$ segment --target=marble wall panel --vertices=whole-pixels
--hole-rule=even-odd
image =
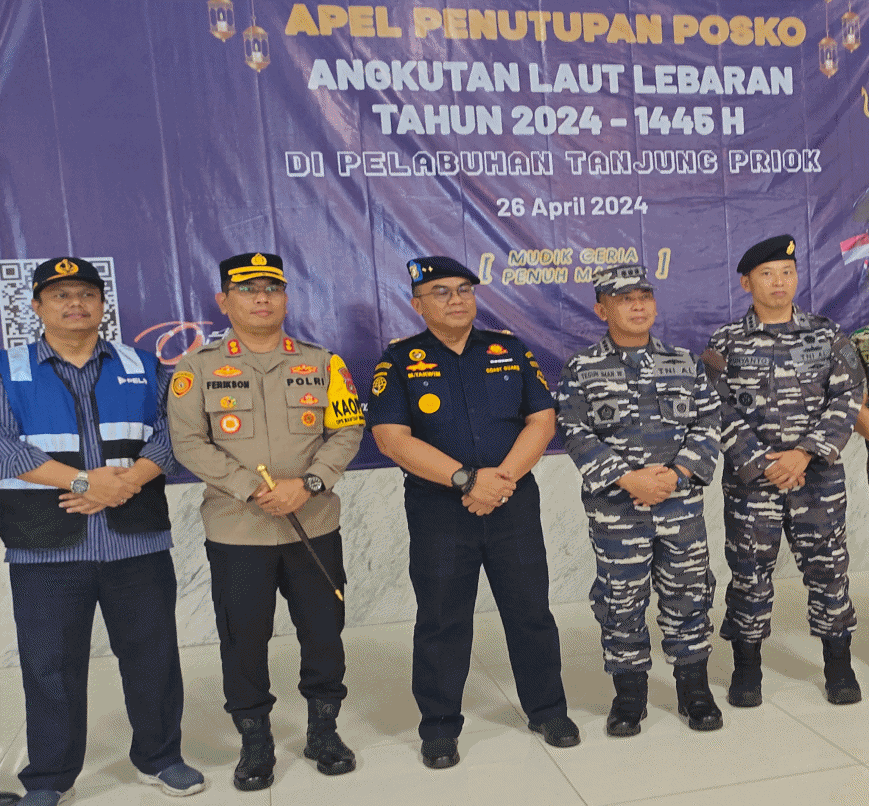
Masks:
[[[411,620],[415,615],[415,602],[407,571],[408,534],[403,507],[402,474],[395,468],[348,472],[337,486],[343,505],[341,518],[347,576],[347,624],[353,626]],[[549,559],[552,603],[585,601],[593,579],[594,560],[587,532],[587,520],[580,501],[580,479],[568,456],[545,456],[534,471],[541,490],[543,524]],[[180,642],[183,646],[217,642],[210,593],[210,578],[203,547],[204,535],[198,511],[203,485],[172,485],[168,490],[175,546],[172,552],[180,585],[177,612]],[[852,570],[869,571],[869,488],[867,484],[865,442],[854,436],[843,453],[848,476],[848,540]],[[729,577],[724,557],[723,508],[719,466],[716,481],[706,492],[706,517],[712,566],[719,583],[715,611],[723,610],[723,592]],[[7,568],[4,563],[0,572],[0,667],[18,664],[14,623],[12,619]],[[102,619],[97,617],[91,650],[95,656],[110,653]],[[790,577],[799,575],[789,551],[780,552],[776,577]],[[275,627],[276,635],[294,632],[285,607],[279,604]],[[490,588],[483,578],[478,601],[479,611],[495,610]]]

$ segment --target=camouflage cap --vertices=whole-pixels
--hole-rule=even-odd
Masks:
[[[600,267],[595,270],[592,278],[596,294],[598,298],[602,295],[620,295],[636,290],[654,291],[653,287],[647,280],[647,271],[645,267],[639,264],[621,264],[616,266]]]
[[[755,268],[763,263],[779,260],[796,260],[796,253],[795,240],[791,234],[784,234],[769,238],[754,245],[747,250],[741,259],[737,267],[737,272],[742,275],[747,275]]]

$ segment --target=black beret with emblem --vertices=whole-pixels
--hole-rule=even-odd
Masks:
[[[796,260],[796,253],[795,240],[791,234],[783,234],[762,241],[749,248],[742,257],[737,267],[737,273],[746,275],[759,265],[767,262],[781,260]]]
[[[286,279],[283,272],[283,260],[278,256],[273,254],[256,252],[258,253],[243,253],[226,259],[220,262],[221,285],[227,282],[242,283],[258,277],[265,277],[277,280],[286,284]]]
[[[75,280],[89,283],[104,291],[104,282],[95,266],[86,260],[70,256],[64,256],[50,259],[38,265],[34,272],[33,281],[33,294],[35,298],[46,286],[62,280]]]
[[[417,257],[406,264],[414,287],[433,280],[454,277],[460,277],[466,279],[471,283],[475,285],[481,281],[466,267],[452,258],[441,256]]]

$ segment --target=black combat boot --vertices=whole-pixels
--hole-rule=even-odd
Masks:
[[[714,699],[709,687],[707,675],[707,658],[703,660],[688,664],[675,665],[674,669],[679,713],[688,718],[689,727],[694,730],[703,731],[711,731],[723,727],[722,713],[715,703]]]
[[[320,700],[314,699],[308,701],[309,715],[306,746],[303,754],[308,758],[317,761],[317,770],[327,775],[336,775],[346,773],[355,769],[355,755],[342,741],[336,730],[336,719],[340,705]]]
[[[861,690],[851,666],[851,655],[850,651],[851,634],[838,637],[822,638],[826,695],[829,702],[833,704],[852,704],[861,701]]]
[[[242,791],[253,791],[270,787],[274,780],[273,769],[276,762],[274,741],[271,731],[269,715],[255,718],[246,718],[233,716],[233,722],[241,735],[242,743],[240,759],[235,771],[233,781],[235,787]]]
[[[728,702],[734,707],[752,707],[759,706],[762,702],[761,685],[762,678],[761,659],[761,641],[751,642],[736,639],[731,640],[734,658],[734,669],[728,694]]]
[[[640,731],[640,721],[647,716],[646,708],[648,693],[648,675],[646,671],[619,673],[612,675],[616,693],[606,724],[607,735],[621,737],[637,735]]]

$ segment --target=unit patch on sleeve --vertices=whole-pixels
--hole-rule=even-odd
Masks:
[[[324,413],[324,424],[327,428],[335,429],[366,424],[351,375],[340,356],[332,355],[329,366],[328,404]]]
[[[194,379],[193,373],[185,371],[178,371],[173,374],[171,381],[171,388],[174,395],[179,398],[183,397],[192,387]]]

